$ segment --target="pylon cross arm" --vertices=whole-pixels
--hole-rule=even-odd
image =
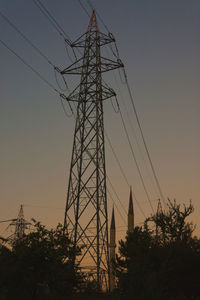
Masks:
[[[110,33],[108,35],[98,31],[98,37],[96,36],[95,31],[93,33],[92,31],[93,39],[97,45],[101,47],[102,46],[115,42],[115,40],[114,36]],[[85,48],[85,42],[88,35],[88,32],[87,32],[82,35],[76,40],[74,42],[70,43],[70,46],[73,48]]]

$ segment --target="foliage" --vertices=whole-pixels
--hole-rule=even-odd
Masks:
[[[192,212],[193,214],[194,209],[191,203],[187,206],[183,204],[183,210],[181,210],[181,208],[180,204],[177,204],[175,199],[174,202],[173,202],[168,199],[168,211],[166,212],[161,212],[154,215],[146,220],[146,222],[148,222],[152,221],[155,225],[157,230],[156,234],[158,237],[161,243],[165,244],[169,242],[170,243],[174,241],[183,241],[187,243],[187,241],[190,241],[193,232],[195,228],[192,223],[186,222],[186,218],[191,215]]]
[[[136,227],[133,232],[127,234],[125,241],[120,240],[119,247],[119,254],[116,259],[116,263],[115,267],[118,280],[118,291],[123,295],[125,299],[130,299],[134,298],[138,300],[149,299],[155,300],[160,299],[164,300],[175,299],[197,299],[200,295],[199,276],[200,278],[200,240],[192,236],[194,230],[194,226],[186,221],[187,217],[193,212],[193,207],[191,203],[183,208],[175,202],[168,201],[168,211],[153,215],[146,220],[143,227]]]
[[[158,213],[145,220],[143,227],[136,227],[132,233],[127,233],[126,239],[119,242],[119,254],[116,258],[115,269],[118,285],[113,295],[104,295],[99,292],[95,282],[87,282],[73,264],[74,255],[80,254],[80,249],[75,249],[62,226],[58,225],[55,230],[48,230],[38,222],[34,221],[35,230],[22,238],[11,243],[10,247],[0,246],[0,300],[3,294],[6,300],[53,299],[109,299],[166,300],[196,300],[200,295],[199,279],[200,275],[200,241],[197,237],[193,237],[194,225],[186,221],[193,211],[192,203],[182,207],[174,201],[168,201],[168,211]]]
[[[81,281],[81,277],[77,271],[73,266],[73,261],[74,253],[78,254],[79,250],[73,248],[71,242],[63,228],[60,224],[54,229],[48,230],[38,222],[34,221],[34,226],[35,230],[22,238],[11,243],[11,249],[4,247],[0,247],[0,291],[6,295],[8,299],[18,300],[19,299],[38,299],[39,294],[43,294],[42,299],[51,299],[49,295],[59,297],[60,300],[64,296],[71,295],[74,291],[78,289]]]

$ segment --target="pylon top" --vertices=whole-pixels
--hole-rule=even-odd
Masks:
[[[95,10],[93,10],[92,15],[91,15],[88,27],[88,31],[92,31],[90,30],[94,29],[97,31],[98,31],[97,20]]]
[[[18,219],[24,219],[23,205],[21,205],[20,208],[18,216]]]

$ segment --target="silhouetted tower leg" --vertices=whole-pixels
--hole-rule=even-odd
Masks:
[[[105,160],[104,137],[103,101],[114,96],[115,92],[105,84],[102,83],[102,73],[111,70],[124,66],[119,59],[117,62],[101,57],[100,49],[104,45],[115,41],[111,34],[107,35],[99,32],[97,24],[95,12],[93,11],[87,31],[70,46],[77,47],[84,50],[83,56],[73,64],[61,72],[61,74],[76,74],[81,75],[81,81],[79,86],[67,97],[68,101],[74,101],[77,105],[77,111],[74,138],[69,180],[64,222],[64,226],[68,231],[75,247],[80,246],[84,246],[81,256],[75,257],[75,263],[82,268],[86,268],[91,270],[99,287],[102,286],[103,280],[107,279],[107,283],[109,286],[109,260],[108,237],[107,195],[106,192],[106,173]]]
[[[128,232],[133,232],[134,228],[134,214],[133,203],[132,192],[132,188],[130,188],[129,206],[128,213]]]

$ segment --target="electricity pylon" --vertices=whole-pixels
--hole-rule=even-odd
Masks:
[[[98,28],[95,12],[93,11],[86,33],[71,44],[72,49],[76,47],[83,49],[83,56],[61,72],[62,75],[71,74],[76,74],[81,76],[80,84],[72,91],[66,100],[77,103],[77,108],[75,128],[69,180],[64,221],[64,226],[67,230],[73,242],[75,248],[82,247],[81,255],[74,258],[74,263],[83,270],[89,270],[100,289],[105,283],[109,289],[109,259],[108,236],[108,226],[107,203],[105,154],[104,137],[103,104],[104,100],[116,96],[115,92],[106,84],[102,82],[102,73],[122,67],[123,65],[120,60],[114,61],[101,56],[101,47],[110,43],[115,42],[114,37],[110,34],[101,33]]]
[[[23,237],[25,233],[25,230],[29,227],[27,226],[32,224],[31,223],[27,222],[24,217],[23,205],[21,205],[20,208],[19,213],[17,219],[12,220],[14,221],[10,224],[10,226],[14,226],[15,227],[14,238],[16,240],[23,238]]]

